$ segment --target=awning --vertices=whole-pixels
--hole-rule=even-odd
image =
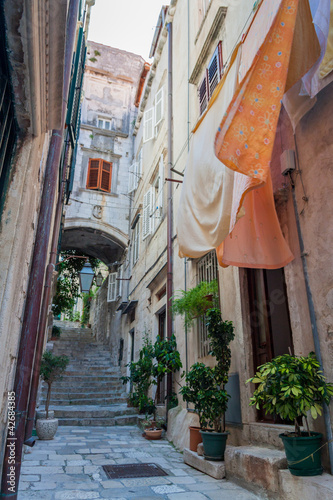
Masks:
[[[301,43],[306,43],[299,34],[313,33],[312,19],[309,15],[309,4],[301,0],[296,31],[298,0],[265,0],[254,19],[237,55],[232,57],[228,71],[218,87],[207,111],[193,136],[182,191],[178,215],[177,230],[181,256],[199,257],[216,247],[220,265],[231,265],[272,269],[281,267],[290,261],[293,257],[283,237],[275,209],[271,185],[269,168],[283,93],[286,87],[294,84],[308,70],[318,57],[319,46],[314,43],[308,57],[299,57]],[[217,164],[211,149],[213,128],[217,131],[215,145],[215,153],[218,159]],[[224,117],[217,130],[216,122],[218,116]],[[237,233],[234,238],[234,229],[237,222]],[[240,83],[235,83],[238,73]],[[243,222],[242,216],[247,212]]]
[[[131,300],[122,311],[122,315],[131,313],[136,307],[138,303],[138,300]]]

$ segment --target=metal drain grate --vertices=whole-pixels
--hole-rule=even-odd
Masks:
[[[168,475],[162,468],[155,464],[151,463],[143,463],[139,464],[138,463],[134,464],[112,465],[108,465],[102,466],[109,479],[117,479],[147,477],[162,476],[166,476]]]

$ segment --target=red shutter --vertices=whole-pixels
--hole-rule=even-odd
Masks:
[[[110,192],[111,185],[112,167],[112,163],[101,160],[101,168],[100,185],[100,189],[103,191]]]
[[[100,164],[100,160],[98,159],[90,159],[89,162],[88,174],[87,179],[87,186],[86,184],[87,189],[98,189],[99,185],[99,178]]]

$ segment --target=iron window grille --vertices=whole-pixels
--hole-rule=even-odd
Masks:
[[[218,279],[218,264],[215,250],[213,250],[200,259],[197,263],[197,276],[198,284],[203,281],[210,282]],[[207,326],[206,325],[206,316],[197,319],[198,345],[198,357],[201,358],[207,356],[209,353],[210,348],[209,343]]]

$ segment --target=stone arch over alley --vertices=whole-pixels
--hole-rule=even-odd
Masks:
[[[65,219],[64,230],[61,246],[62,250],[79,250],[86,254],[99,259],[109,267],[120,261],[124,252],[127,248],[128,236],[119,229],[100,220],[96,221],[80,218]]]

